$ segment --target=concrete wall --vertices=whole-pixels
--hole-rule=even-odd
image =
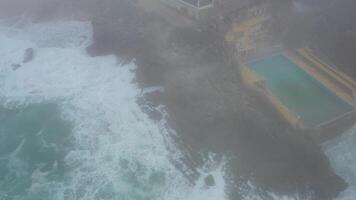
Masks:
[[[273,106],[280,115],[293,127],[297,129],[301,129],[303,130],[305,128],[303,124],[300,119],[301,118],[291,111],[274,96],[265,88],[263,81],[264,79],[254,71],[250,69],[245,65],[241,65],[243,66],[240,66],[240,70],[243,80],[243,81],[247,86],[255,91],[260,95]]]

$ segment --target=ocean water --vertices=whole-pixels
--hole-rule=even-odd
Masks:
[[[195,183],[188,181],[181,171],[172,164],[172,160],[179,160],[181,156],[169,136],[175,133],[167,126],[165,118],[158,122],[151,120],[141,109],[137,99],[142,97],[143,91],[134,83],[135,75],[135,65],[131,63],[122,66],[114,56],[97,57],[93,58],[86,54],[85,47],[90,44],[92,32],[90,23],[82,22],[58,22],[50,24],[32,24],[17,26],[2,23],[0,29],[0,171],[0,200],[30,200],[118,199],[128,200],[155,199],[226,199],[223,164],[208,160],[207,165],[199,170],[201,175]],[[34,58],[28,63],[23,62],[25,52],[29,48],[34,49]],[[203,179],[208,175],[212,175],[216,183],[212,186],[207,186]],[[159,109],[164,114],[164,106],[150,109]]]
[[[336,173],[346,181],[350,185],[344,192],[340,194],[337,200],[352,200],[356,199],[356,139],[356,124],[354,127],[344,134],[339,137],[327,142],[323,146],[324,150],[326,154],[329,158],[330,162]]]
[[[225,165],[224,160],[218,162],[213,159],[213,155],[206,160],[206,164],[198,169],[200,176],[194,182],[188,181],[189,169],[182,162],[178,169],[176,163],[184,158],[173,141],[174,130],[170,129],[166,121],[164,105],[148,108],[158,110],[164,117],[159,121],[152,121],[137,102],[145,93],[157,90],[163,91],[161,87],[151,88],[138,88],[134,81],[136,66],[132,63],[121,65],[115,56],[89,57],[84,49],[90,44],[92,35],[91,25],[87,22],[57,22],[42,24],[15,24],[1,22],[0,27],[0,179],[0,200],[151,200],[222,200],[229,199],[229,186],[226,181]],[[249,182],[243,186],[242,200],[307,200],[311,198],[296,194],[281,196],[265,191],[261,191]],[[24,63],[24,55],[28,48],[32,48],[35,56],[31,61]],[[212,176],[215,184],[208,186],[204,180],[207,176]],[[338,155],[344,151],[336,150],[334,155]]]

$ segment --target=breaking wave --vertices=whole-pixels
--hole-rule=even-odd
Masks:
[[[329,158],[332,166],[338,175],[342,177],[349,185],[347,189],[342,193],[338,196],[337,200],[351,200],[356,199],[356,147],[355,149],[356,143],[356,126],[355,126],[347,132],[337,138],[330,141],[324,144],[323,148],[324,148],[325,152]]]
[[[32,105],[40,105],[54,102],[59,108],[60,120],[69,121],[72,125],[70,136],[63,134],[71,140],[63,159],[65,171],[63,178],[52,178],[59,165],[57,161],[51,162],[50,170],[44,170],[40,167],[26,172],[29,176],[29,184],[23,188],[23,193],[15,194],[0,190],[1,194],[0,199],[110,199],[195,199],[225,199],[224,167],[223,163],[209,164],[209,168],[200,169],[200,178],[193,184],[172,164],[171,160],[179,160],[180,154],[170,136],[171,132],[164,118],[157,122],[150,119],[146,113],[142,112],[137,100],[144,97],[142,91],[134,82],[136,65],[131,63],[122,66],[114,56],[90,57],[86,54],[85,48],[90,44],[92,32],[90,23],[82,22],[57,22],[50,24],[32,24],[19,27],[6,25],[0,26],[0,104],[5,108],[20,113]],[[206,175],[213,175],[215,185],[207,186],[204,181]],[[11,155],[4,155],[4,159],[18,154],[23,149],[23,145],[18,145]],[[9,179],[0,179],[1,185],[12,184]],[[29,51],[31,55],[30,61],[23,62]],[[157,109],[164,114],[164,105],[153,109]],[[50,144],[60,148],[55,140]],[[22,164],[30,161],[21,160]],[[18,161],[24,158],[17,156]]]
[[[45,199],[62,200],[83,199],[87,200],[112,199],[137,200],[141,199],[188,200],[219,200],[228,199],[226,190],[224,162],[217,162],[212,158],[207,160],[205,166],[197,170],[201,176],[193,182],[183,172],[189,170],[183,164],[180,170],[174,163],[180,161],[183,156],[176,147],[171,135],[175,133],[167,124],[164,104],[157,107],[144,106],[160,112],[163,117],[158,121],[151,120],[143,110],[137,100],[144,98],[144,94],[158,90],[162,93],[162,87],[142,89],[135,84],[135,63],[123,64],[113,56],[89,57],[85,50],[92,40],[92,28],[89,22],[57,22],[42,24],[31,24],[18,26],[0,25],[0,122],[2,122],[1,112],[13,113],[14,118],[23,113],[32,113],[42,105],[46,111],[45,119],[47,115],[58,121],[51,130],[58,135],[49,142],[40,137],[47,131],[40,127],[38,132],[29,136],[40,139],[37,143],[45,146],[39,150],[54,149],[54,153],[49,155],[53,157],[45,166],[41,163],[34,164],[35,168],[29,171],[27,160],[18,152],[25,151],[28,138],[20,138],[11,151],[6,154],[0,150],[0,186],[14,184],[13,180],[22,179],[26,175],[29,182],[23,186],[21,193],[12,193],[0,187],[0,200],[12,199],[16,200]],[[351,200],[356,190],[355,159],[353,147],[356,142],[355,127],[349,134],[353,139],[340,138],[325,145],[325,150],[337,172],[350,184],[350,188],[341,195],[340,200]],[[242,200],[308,200],[298,194],[287,196],[280,196],[257,189],[248,182]],[[66,144],[58,143],[60,137],[66,137]],[[65,126],[67,121],[72,125],[56,131],[59,126]],[[24,62],[24,58],[30,52],[31,58]],[[212,183],[206,184],[207,177],[212,178]],[[58,109],[51,108],[53,103]],[[10,177],[7,171],[13,171]],[[9,169],[2,169],[5,165]],[[58,113],[58,117],[52,117]]]

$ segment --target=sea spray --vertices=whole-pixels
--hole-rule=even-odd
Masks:
[[[355,149],[356,141],[356,125],[345,133],[334,139],[325,143],[323,147],[326,154],[329,157],[331,165],[339,176],[341,176],[349,185],[347,189],[342,193],[338,196],[337,200],[352,200],[356,198],[356,147]]]
[[[13,166],[19,167],[27,173],[28,180],[20,192],[2,193],[0,199],[112,199],[190,199],[194,200],[225,199],[224,163],[208,164],[214,168],[200,169],[200,177],[192,183],[172,164],[171,160],[177,160],[181,155],[170,140],[170,131],[164,118],[157,123],[150,119],[137,103],[137,99],[142,97],[142,92],[133,81],[135,77],[135,65],[131,63],[121,66],[114,56],[90,57],[85,53],[85,48],[91,41],[91,25],[86,22],[58,22],[43,24],[27,24],[20,27],[12,26],[0,26],[0,53],[2,58],[0,62],[0,103],[4,108],[21,116],[24,110],[34,105],[43,105],[49,102],[58,107],[58,111],[52,113],[58,121],[70,122],[71,128],[59,133],[59,138],[66,138],[65,147],[66,151],[62,151],[63,146],[59,145],[57,139],[47,144],[64,153],[61,159],[56,159],[44,170],[42,163],[35,163],[32,171],[13,162]],[[30,62],[21,63],[27,48],[34,49],[34,57]],[[53,133],[53,131],[42,131],[40,127],[32,137],[41,139],[43,135]],[[215,183],[206,187],[204,179],[209,175]],[[22,150],[25,143],[20,143],[15,149],[15,153]],[[29,116],[45,118],[45,112],[39,112],[35,109],[40,114]],[[10,180],[2,179],[4,185],[13,186]],[[13,69],[12,64],[21,64],[20,68]],[[33,162],[27,159],[19,163]]]
[[[159,87],[141,89],[134,83],[136,66],[132,63],[121,66],[115,56],[89,57],[84,50],[91,42],[91,27],[89,22],[58,22],[51,24],[31,24],[16,26],[0,26],[0,53],[2,57],[0,61],[0,104],[10,112],[21,113],[34,105],[53,105],[58,108],[55,112],[51,112],[54,124],[69,123],[70,127],[61,132],[50,131],[41,128],[32,136],[40,140],[49,133],[57,134],[66,139],[61,145],[55,140],[47,143],[62,153],[54,160],[46,163],[42,161],[33,169],[27,172],[19,163],[27,163],[20,160],[11,163],[14,168],[19,167],[27,173],[27,184],[20,193],[2,193],[0,199],[89,199],[158,199],[219,200],[228,199],[225,180],[225,159],[217,161],[211,155],[203,167],[195,170],[199,173],[197,178],[189,179],[189,167],[180,162],[179,169],[174,163],[181,161],[183,156],[177,148],[171,136],[175,134],[168,124],[164,105],[153,107],[148,104],[138,105],[138,99],[143,99],[145,94],[156,91],[163,92],[165,88]],[[243,196],[242,200],[281,200],[307,200],[311,199],[298,194],[283,196],[259,190],[249,182]],[[157,121],[151,120],[147,114],[142,111],[143,106],[158,111],[163,116]],[[34,50],[34,58],[26,63],[21,63],[28,47]],[[47,112],[39,112],[37,107],[33,116],[37,118],[45,117]],[[23,150],[23,143],[21,139],[12,154]],[[11,65],[20,63],[21,67],[15,70]],[[12,182],[2,179],[3,183],[11,186]],[[48,127],[45,123],[40,125]]]

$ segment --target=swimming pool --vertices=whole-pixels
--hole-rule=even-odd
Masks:
[[[266,88],[285,106],[293,113],[299,116],[304,126],[309,127],[313,127],[333,119],[354,109],[353,107],[330,91],[318,81],[312,77],[306,72],[282,54],[271,56],[255,61],[248,63],[249,68],[253,70],[258,74],[264,78]]]

